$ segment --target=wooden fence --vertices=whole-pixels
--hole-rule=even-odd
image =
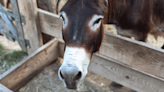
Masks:
[[[139,92],[164,92],[164,50],[154,47],[142,42],[136,41],[123,37],[115,35],[109,33],[105,33],[105,38],[103,42],[99,52],[95,53],[92,58],[91,63],[89,67],[89,71],[91,71],[104,77],[110,80],[114,81]],[[23,37],[30,41],[31,48],[26,48],[29,56],[11,69],[4,73],[0,78],[0,83],[8,88],[13,91],[15,91],[19,89],[38,73],[41,71],[58,57],[63,57],[64,51],[64,42],[62,39],[62,31],[61,33],[62,25],[62,20],[56,14],[52,13],[42,10],[38,9],[36,4],[36,0],[17,0],[18,6],[15,4],[19,10],[20,14],[24,15],[26,23],[25,25],[18,24],[23,31]],[[51,36],[56,37],[47,43],[48,44],[43,45],[41,32]],[[13,0],[13,3],[16,3],[16,0]]]

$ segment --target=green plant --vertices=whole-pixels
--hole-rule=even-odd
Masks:
[[[27,53],[23,51],[13,51],[12,53],[8,53],[4,54],[2,58],[1,57],[1,61],[0,66],[4,65],[5,62],[6,64],[6,65],[10,67],[16,64],[20,61],[26,56],[27,56]]]
[[[0,45],[0,57],[5,54],[5,50],[3,45],[1,43]]]

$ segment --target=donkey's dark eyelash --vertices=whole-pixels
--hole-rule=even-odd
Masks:
[[[93,24],[94,25],[98,23],[103,19],[101,18],[97,19]]]
[[[60,16],[63,20],[64,21],[66,20],[64,18],[61,14]]]

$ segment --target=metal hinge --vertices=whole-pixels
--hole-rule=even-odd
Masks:
[[[18,15],[17,17],[14,13],[13,15],[13,12],[7,9],[6,8],[7,11],[4,10],[0,8],[0,12],[3,12],[1,13],[8,15],[6,16],[10,16],[10,17],[15,19],[16,20],[20,21],[22,25],[23,25],[27,24],[25,22],[25,17],[24,16],[20,14],[20,19]]]
[[[25,43],[25,45],[27,48],[31,48],[30,41],[26,39],[19,37],[13,36],[11,33],[7,32],[6,32],[2,30],[1,33],[2,34],[8,37],[12,37],[10,38],[17,40],[18,42]]]

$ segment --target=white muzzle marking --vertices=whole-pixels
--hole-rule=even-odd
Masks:
[[[84,79],[88,71],[88,69],[87,71],[90,61],[90,54],[88,54],[84,48],[69,47],[67,46],[65,50],[64,58],[63,59],[63,63],[60,68],[58,72],[58,76],[59,74],[60,75],[60,71],[67,71],[68,75],[69,73],[71,74],[77,71],[81,71],[82,75],[81,78],[76,82],[78,82]],[[66,87],[65,81],[61,76],[59,76],[60,80],[62,80]]]

